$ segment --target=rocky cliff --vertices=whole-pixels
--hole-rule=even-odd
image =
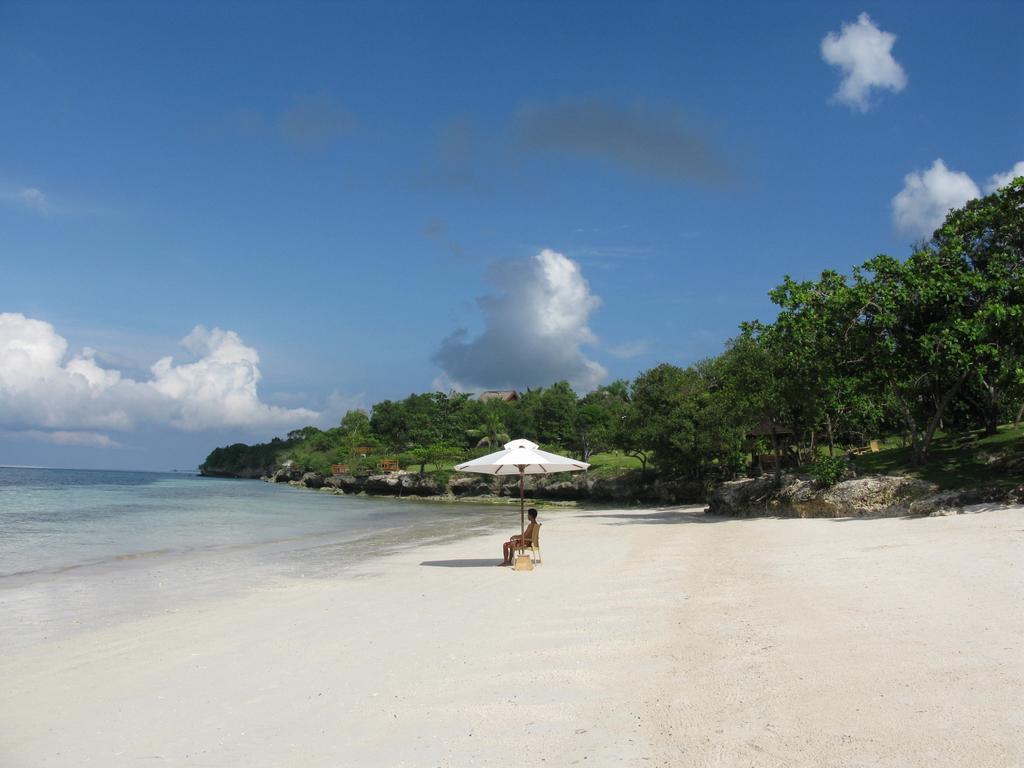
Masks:
[[[443,480],[434,475],[399,472],[364,476],[340,475],[324,476],[314,472],[281,469],[263,478],[270,482],[284,482],[303,487],[318,489],[329,489],[346,494],[434,497],[517,497],[519,493],[518,479],[514,477],[489,477],[481,475],[456,475]],[[527,476],[524,493],[528,498],[563,501],[582,500],[628,503],[699,503],[705,499],[700,484],[656,479],[642,480],[638,471],[615,476],[594,477],[586,473],[543,476]]]
[[[228,468],[212,466],[208,466],[204,464],[199,469],[200,475],[208,477],[212,477],[242,479],[259,479],[264,477],[273,471],[273,467],[257,466],[234,468]]]
[[[785,475],[779,485],[772,475],[723,483],[710,494],[707,513],[735,517],[773,516],[811,518],[866,517],[887,517],[909,515],[948,514],[971,504],[997,502],[1017,502],[1024,494],[1024,487],[1016,489],[972,489],[940,492],[936,484],[903,476],[869,476],[842,481],[830,487],[822,487],[813,481]]]

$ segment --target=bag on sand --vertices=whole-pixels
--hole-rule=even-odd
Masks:
[[[513,570],[518,571],[532,571],[534,567],[531,557],[529,555],[521,554],[516,556],[514,561]]]

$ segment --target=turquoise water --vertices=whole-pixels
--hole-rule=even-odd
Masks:
[[[353,566],[395,549],[457,539],[476,533],[514,527],[519,518],[506,507],[340,496],[253,481],[213,479],[179,474],[111,471],[0,468],[0,651],[127,619],[174,610],[184,602],[258,588],[290,579],[337,578]],[[475,553],[482,557],[501,553],[497,537],[494,552]]]

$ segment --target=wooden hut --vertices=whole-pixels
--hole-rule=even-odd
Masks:
[[[751,451],[753,465],[757,467],[760,473],[779,470],[785,463],[785,459],[782,444],[785,438],[793,434],[792,429],[782,424],[766,419],[747,432],[748,447]],[[762,437],[768,437],[771,441],[773,453],[757,453],[757,445]]]
[[[493,390],[482,392],[477,399],[482,402],[486,402],[492,400],[501,400],[509,403],[518,401],[520,397],[519,393],[515,390]]]

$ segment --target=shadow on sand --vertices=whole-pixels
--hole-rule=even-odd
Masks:
[[[485,559],[460,559],[442,560],[424,561],[419,564],[422,566],[456,568],[489,567],[497,567],[501,561],[500,558],[487,558]]]
[[[825,520],[835,523],[892,519],[907,521],[930,519],[933,515],[923,514],[864,515],[847,517],[811,517],[803,518],[797,515],[770,514],[743,516],[725,516],[704,514],[701,507],[692,507],[687,509],[646,510],[633,512],[585,513],[576,516],[587,518],[603,518],[608,519],[607,525],[646,524],[703,524],[751,520]],[[1009,502],[973,505],[957,514],[975,514],[1016,506]]]
[[[611,525],[642,524],[703,524],[723,522],[733,518],[708,515],[704,514],[703,507],[693,507],[683,510],[676,509],[662,510],[648,510],[633,512],[593,513],[577,515],[577,517],[596,519],[607,519],[614,522],[605,523]]]

